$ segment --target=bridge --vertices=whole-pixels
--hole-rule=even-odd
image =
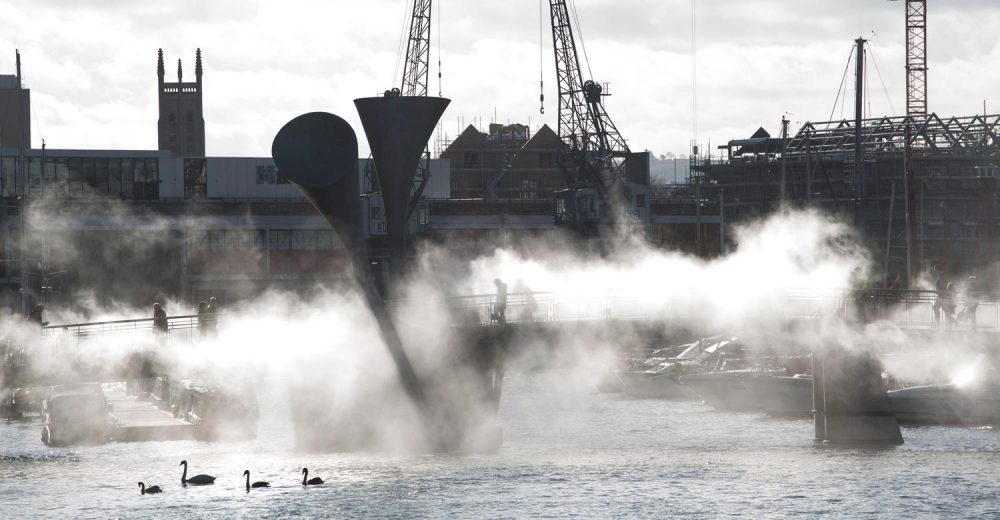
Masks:
[[[445,300],[455,327],[462,330],[468,342],[500,341],[506,343],[516,342],[527,334],[543,337],[560,332],[580,333],[584,338],[589,327],[607,329],[610,323],[625,327],[641,324],[674,325],[684,331],[682,324],[695,317],[696,309],[677,304],[639,298],[620,292],[570,296],[549,292],[526,292],[508,294],[505,323],[500,323],[496,314],[496,298],[493,293],[453,297]],[[0,388],[68,383],[76,380],[119,380],[155,369],[155,352],[148,358],[133,358],[130,362],[117,367],[93,366],[84,359],[74,359],[72,349],[75,342],[114,336],[135,336],[137,345],[155,345],[153,318],[142,318],[44,326],[36,343],[29,345],[0,344],[0,359],[4,360]],[[787,291],[781,298],[793,303],[783,310],[785,320],[807,321],[835,315],[857,323],[885,322],[904,330],[919,331],[949,330],[946,325],[935,325],[933,307],[936,295],[933,291],[881,290],[856,291],[846,294],[842,291],[799,291]],[[195,341],[201,334],[198,315],[168,316],[166,333],[158,341]],[[980,302],[977,313],[977,333],[1000,333],[1000,299]],[[65,372],[41,372],[32,368],[32,355],[51,355],[56,352],[71,360],[73,378]],[[398,311],[404,302],[389,301],[390,311]],[[219,327],[225,327],[227,315],[221,312],[218,316]],[[971,330],[970,323],[957,324],[956,330]],[[308,313],[321,314],[324,310],[314,309]]]

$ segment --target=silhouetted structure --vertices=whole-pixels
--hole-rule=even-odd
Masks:
[[[177,83],[165,83],[165,69],[162,48],[158,52],[158,64],[157,68],[159,107],[158,136],[159,149],[169,151],[178,156],[205,157],[205,125],[203,115],[202,90],[202,64],[200,48],[196,51],[195,82],[183,82],[182,63],[178,58]]]
[[[24,89],[18,75],[0,75],[0,148],[15,149],[20,147],[29,148],[31,135],[30,114],[30,89]]]
[[[911,245],[916,257],[913,276],[933,263],[941,263],[949,273],[973,272],[992,264],[996,259],[996,179],[1000,153],[1000,114],[942,118],[933,113],[923,116],[864,119],[860,133],[864,159],[862,164],[855,164],[855,126],[853,121],[807,122],[786,143],[760,130],[748,139],[732,140],[718,148],[724,153],[721,161],[699,162],[693,166],[701,198],[714,205],[724,198],[726,223],[737,223],[776,211],[780,199],[782,162],[785,169],[785,195],[790,206],[821,208],[855,222],[875,259],[886,275],[897,272],[906,273],[907,229],[906,206],[911,204],[914,226]],[[912,178],[904,178],[907,140],[911,149]],[[913,197],[907,202],[907,182]]]

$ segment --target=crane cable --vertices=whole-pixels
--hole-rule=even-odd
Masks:
[[[545,111],[544,104],[544,38],[543,34],[544,20],[543,0],[539,0],[539,54],[540,80],[539,84],[540,90],[540,97],[539,95],[540,107],[539,112],[544,115]]]
[[[585,63],[587,67],[588,74],[591,80],[593,79],[593,74],[590,66],[589,59],[586,49],[584,37],[582,33],[582,26],[580,25],[574,0],[567,0],[567,4],[572,12],[572,18],[575,23],[578,37],[577,40],[583,53]]]
[[[401,76],[406,74],[406,67],[405,63],[407,59],[406,52],[409,35],[409,31],[410,23],[407,23],[408,20],[412,20],[412,11],[413,9],[411,1],[407,1],[404,7],[404,14],[401,26],[400,36],[397,48],[397,57],[394,70],[392,85],[397,85],[405,82],[406,78]],[[402,65],[402,71],[400,70]]]
[[[437,5],[437,28],[438,36],[437,40],[438,50],[438,72],[439,88],[438,97],[443,97],[442,92],[442,82],[441,59],[441,20],[442,20],[440,11],[441,4],[439,0],[436,5]]]
[[[841,94],[843,92],[847,75],[854,53],[855,45],[852,45],[851,51],[848,56],[844,71],[832,109],[828,121],[833,121],[833,116],[836,110],[838,102],[840,102]],[[842,107],[841,118],[843,114],[843,109]],[[844,95],[846,102],[846,92]]]
[[[881,75],[871,44],[868,45],[868,53],[871,57],[871,61],[874,66],[881,85],[891,112],[894,117],[897,113],[892,101],[889,92],[882,76]]]

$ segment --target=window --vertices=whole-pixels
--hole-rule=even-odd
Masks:
[[[521,182],[521,190],[519,196],[520,200],[536,200],[538,197],[539,180],[523,179]]]
[[[69,184],[69,170],[68,161],[65,157],[56,159],[55,171],[57,188],[57,192],[63,195],[68,194]]]
[[[197,198],[202,198],[207,196],[207,161],[204,159],[186,159],[184,162],[184,195],[186,199]]]
[[[46,158],[43,173],[43,183],[46,190],[52,189],[56,183],[56,162],[51,158]]]
[[[270,230],[270,248],[273,250],[300,250],[304,251],[319,250],[330,250],[335,249],[338,245],[337,237],[332,230]]]
[[[41,163],[39,158],[30,158],[28,164],[28,172],[30,188],[32,192],[38,191],[42,189],[42,180]]]
[[[121,161],[118,159],[111,159],[108,163],[109,193],[114,196],[120,197],[122,193],[122,188]]]
[[[127,197],[131,198],[140,199],[144,198],[147,180],[146,162],[140,158],[133,161],[134,182],[132,194],[126,194]]]
[[[539,168],[553,168],[554,166],[553,154],[550,152],[540,152],[538,155],[538,164]]]
[[[636,207],[639,208],[645,208],[646,206],[646,198],[645,194],[637,194],[636,197]]]
[[[68,158],[68,181],[69,185],[68,187],[70,196],[77,196],[82,192],[84,181],[82,166],[82,162],[80,158]]]
[[[147,167],[147,181],[144,195],[146,199],[157,199],[159,196],[159,178],[158,171],[159,161],[156,159],[146,159]]]
[[[466,152],[464,155],[463,167],[468,168],[478,168],[480,165],[479,154],[472,152]]]
[[[95,171],[95,184],[93,185],[97,193],[104,195],[109,193],[109,160],[106,158],[97,158],[94,163]]]
[[[3,186],[3,197],[8,198],[12,198],[16,196],[16,158],[12,157],[3,157],[0,161],[0,174],[2,174]]]
[[[121,159],[121,168],[122,182],[120,194],[123,198],[132,198],[134,191],[135,176],[131,159]]]
[[[259,185],[271,185],[276,183],[276,167],[273,165],[257,165],[256,170],[257,177],[256,183]]]

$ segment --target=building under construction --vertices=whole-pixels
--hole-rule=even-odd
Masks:
[[[933,114],[863,120],[859,126],[854,120],[804,124],[793,136],[773,138],[761,129],[748,139],[734,140],[719,147],[723,153],[722,161],[701,162],[694,166],[694,181],[705,199],[724,204],[726,223],[737,223],[777,210],[783,199],[790,207],[814,207],[843,216],[846,221],[854,223],[874,258],[873,279],[906,280],[939,263],[952,278],[964,273],[984,273],[996,261],[996,176],[1000,160],[999,115],[989,115],[943,118]]]

